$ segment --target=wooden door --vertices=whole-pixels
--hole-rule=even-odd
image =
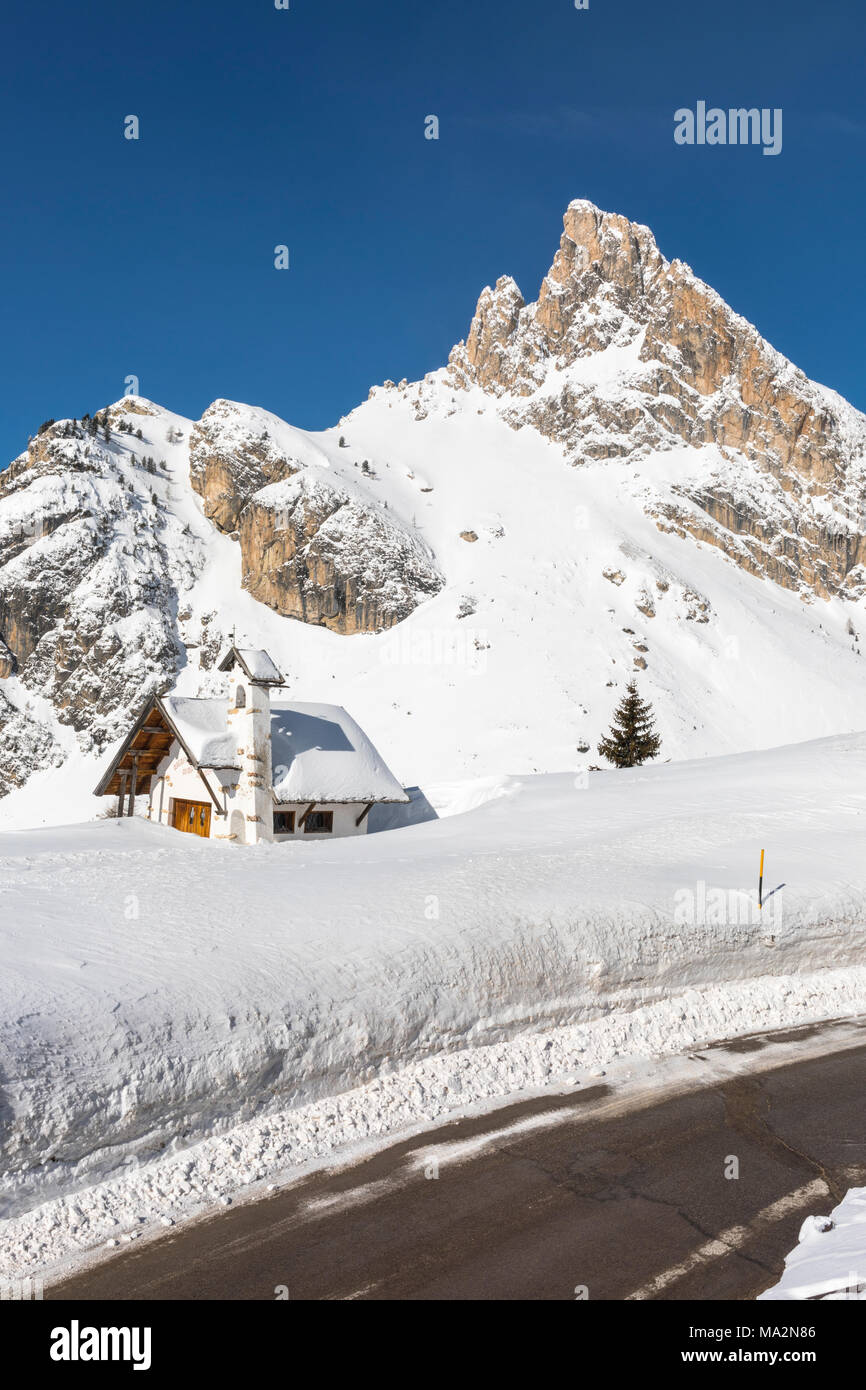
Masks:
[[[198,835],[204,838],[209,838],[211,819],[211,806],[207,803],[203,803],[185,800],[175,800],[173,824],[175,828],[184,832]]]

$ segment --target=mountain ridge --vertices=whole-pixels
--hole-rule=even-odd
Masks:
[[[415,383],[384,383],[329,431],[301,431],[261,408],[218,399],[194,422],[139,397],[125,397],[99,413],[108,436],[60,420],[39,434],[0,477],[0,792],[56,781],[84,760],[89,768],[128,727],[135,709],[154,689],[178,682],[184,693],[212,693],[214,655],[234,627],[253,645],[273,646],[298,698],[320,698],[333,682],[383,750],[393,746],[403,780],[460,780],[585,764],[627,675],[637,672],[659,709],[665,756],[683,756],[853,730],[863,693],[858,629],[863,593],[866,418],[835,393],[808,380],[681,262],[665,260],[648,229],[578,199],[567,208],[559,250],[534,305],[508,276],[482,291],[468,334],[441,368]]]

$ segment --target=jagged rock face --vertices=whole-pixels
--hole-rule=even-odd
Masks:
[[[438,591],[444,583],[430,554],[415,536],[381,510],[328,481],[329,462],[310,438],[265,413],[222,400],[214,403],[190,433],[190,480],[202,497],[206,514],[223,530],[240,539],[244,588],[278,613],[345,634],[380,631],[403,619],[425,598]]]
[[[506,278],[483,292],[467,339],[450,353],[448,379],[456,387],[476,386],[504,400],[500,413],[516,429],[529,424],[564,447],[572,463],[611,458],[639,459],[658,449],[714,444],[733,461],[749,460],[763,476],[764,486],[756,490],[753,470],[744,469],[745,483],[734,497],[730,477],[684,492],[685,507],[659,521],[723,548],[738,563],[781,584],[825,596],[833,593],[860,594],[863,584],[866,421],[840,398],[810,382],[680,261],[666,262],[648,229],[579,200],[566,211],[562,242],[535,304],[525,305],[515,282]],[[596,370],[593,356],[618,353],[613,373]]]
[[[286,457],[274,440],[265,422],[257,428],[242,427],[237,407],[232,401],[216,400],[190,432],[190,478],[192,485],[202,498],[206,515],[224,532],[233,533],[238,529],[241,513],[253,494],[270,483],[289,476],[299,468],[299,463]]]
[[[49,727],[37,717],[32,709],[18,707],[0,689],[0,797],[25,784],[33,773],[49,766],[59,766],[63,761],[63,756]]]
[[[144,696],[172,679],[183,656],[174,624],[175,576],[187,561],[173,554],[180,538],[180,527],[168,527],[151,490],[157,486],[143,467],[120,465],[105,444],[81,431],[69,438],[62,423],[37,438],[0,478],[0,676],[15,675],[20,685],[52,703],[58,721],[76,730],[82,748],[99,750],[123,732]],[[7,699],[0,713],[0,782],[15,785],[20,778],[16,768],[55,757],[50,730],[34,728],[30,759],[20,757],[21,717]]]
[[[718,546],[743,569],[800,593],[806,599],[811,593],[826,599],[835,593],[856,600],[866,595],[866,538],[826,524],[784,490],[780,490],[775,508],[768,513],[759,489],[750,499],[742,493],[735,497],[723,481],[684,495],[682,507],[662,506],[657,519],[660,527]]]
[[[500,277],[494,291],[488,287],[482,292],[462,355],[465,359],[468,377],[486,390],[499,394],[507,388],[505,383],[510,380],[514,381],[514,388],[524,394],[527,388],[509,369],[507,358],[509,348],[515,340],[525,302],[515,281],[510,277]],[[459,370],[461,356],[459,347],[452,352],[451,363]]]
[[[441,589],[443,581],[429,552],[418,539],[390,520],[387,514],[317,477],[302,475],[258,491],[241,514],[240,536],[243,558],[243,584],[255,597],[286,616],[325,626],[345,635],[384,630],[408,616],[419,603]]]

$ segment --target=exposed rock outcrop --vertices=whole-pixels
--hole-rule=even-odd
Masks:
[[[190,435],[190,482],[202,498],[206,515],[224,532],[233,533],[237,530],[242,511],[254,493],[270,483],[289,476],[300,467],[300,462],[287,458],[273,437],[264,412],[256,412],[262,418],[250,426],[248,409],[244,417],[235,403],[221,399],[214,402],[192,428]]]
[[[178,573],[195,571],[195,549],[183,541],[182,526],[165,509],[162,499],[168,485],[132,459],[131,450],[121,459],[108,444],[67,422],[60,422],[32,441],[27,451],[0,475],[0,678],[14,674],[23,687],[51,703],[58,722],[76,730],[83,748],[99,749],[122,733],[144,696],[172,679],[184,657],[175,624]],[[5,761],[0,756],[0,781],[16,783],[18,732],[22,716],[13,716],[8,699],[0,714]],[[33,733],[34,757],[47,755],[48,724]]]
[[[377,631],[391,627],[442,587],[443,580],[426,546],[416,537],[389,518],[389,514],[314,475],[302,474],[286,482],[274,484],[255,494],[240,516],[240,539],[243,556],[243,585],[258,599],[286,616],[322,625],[344,634]]]
[[[785,586],[821,594],[861,592],[866,492],[866,421],[843,400],[808,380],[680,261],[667,262],[647,228],[578,200],[567,209],[560,247],[535,303],[526,306],[514,281],[506,278],[482,293],[467,339],[452,350],[447,377],[455,387],[475,386],[502,400],[501,414],[516,429],[529,425],[564,446],[572,463],[618,458],[640,459],[655,450],[713,444],[736,465],[748,460],[754,467],[682,492],[687,505],[660,519],[723,549],[738,563]]]
[[[280,614],[349,634],[380,631],[405,618],[423,599],[440,590],[443,580],[428,550],[408,528],[365,499],[331,480],[329,459],[309,436],[262,411],[221,400],[214,402],[190,433],[190,476],[211,521],[240,540],[243,562],[242,583],[254,596]]]
[[[64,756],[55,739],[51,730],[31,709],[18,707],[0,688],[0,797],[25,784],[34,773],[47,767],[61,765]]]

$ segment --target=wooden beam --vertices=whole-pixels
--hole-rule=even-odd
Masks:
[[[123,817],[124,813],[124,809],[128,779],[127,774],[121,774],[119,780],[119,785],[117,814],[118,818]]]
[[[357,817],[355,822],[356,828],[360,826],[366,818],[372,807],[375,803],[370,802],[366,804],[361,814]]]
[[[129,795],[128,808],[128,817],[134,816],[134,803],[137,789],[138,773],[138,761],[134,756]]]
[[[218,816],[225,817],[227,814],[226,810],[221,806],[210,786],[206,778],[202,769],[197,767],[196,769],[215,806]]]
[[[95,795],[105,795],[115,776],[118,772],[123,770],[123,763],[135,738],[140,730],[146,723],[149,716],[155,708],[161,717],[170,725],[170,721],[166,719],[165,712],[159,704],[158,697],[151,696],[143,705],[125,742],[95,789]]]
[[[309,804],[306,810],[301,817],[299,821],[299,827],[303,827],[308,817],[315,808],[317,804],[315,801]]]

